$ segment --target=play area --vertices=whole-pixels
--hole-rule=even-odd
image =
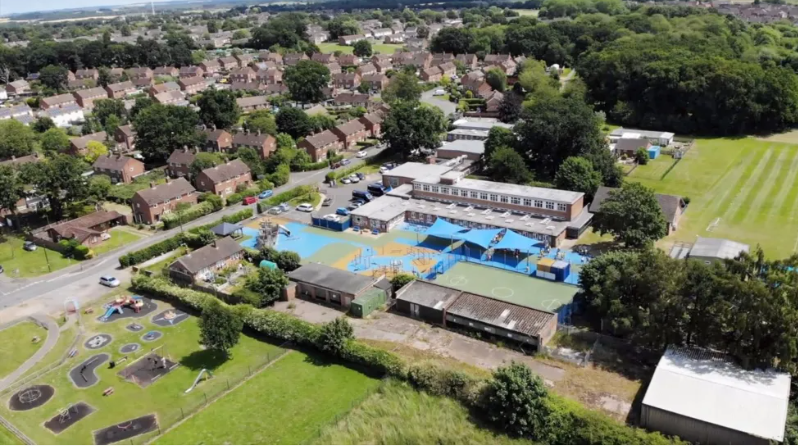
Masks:
[[[120,319],[127,318],[137,318],[145,316],[153,312],[157,309],[157,305],[149,299],[146,299],[140,296],[123,295],[108,303],[104,306],[105,310],[104,314],[97,318],[102,322],[113,322]]]
[[[138,385],[143,388],[147,387],[173,370],[178,364],[165,357],[153,352],[141,358],[118,373],[119,376]]]

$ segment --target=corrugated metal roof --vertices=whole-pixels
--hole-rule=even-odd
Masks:
[[[783,441],[790,391],[790,376],[786,373],[758,370],[745,370],[724,356],[703,350],[674,347],[669,347],[659,362],[643,401],[645,405],[716,425],[761,438],[779,442]]]

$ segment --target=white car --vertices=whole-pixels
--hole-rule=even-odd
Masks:
[[[328,214],[324,216],[324,219],[327,220],[338,222],[340,221],[340,217],[338,215],[334,214]]]
[[[115,277],[109,276],[102,276],[100,279],[100,284],[103,285],[110,287],[116,287],[120,286],[121,282],[117,279]]]
[[[349,179],[351,183],[358,183],[360,182],[360,178],[355,175],[351,176],[350,175]]]
[[[367,156],[367,152],[365,151],[358,151],[356,155],[357,158],[365,158]]]
[[[390,169],[386,168],[388,167],[383,166],[381,167],[380,167],[379,171],[380,173],[384,173],[390,170]]]
[[[438,89],[434,91],[433,96],[441,96],[445,95],[446,91],[442,89]]]
[[[342,185],[343,184],[348,184],[352,183],[351,179],[348,177],[346,177],[341,180]]]
[[[306,212],[311,212],[313,211],[313,207],[311,204],[307,203],[303,203],[299,205],[296,208],[297,211]]]

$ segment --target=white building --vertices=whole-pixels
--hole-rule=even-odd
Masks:
[[[0,101],[4,101],[8,99],[8,95],[5,89],[6,88],[0,88]]]
[[[40,116],[47,116],[51,118],[57,127],[66,128],[70,127],[74,122],[83,122],[85,119],[83,110],[78,104],[72,104],[59,108],[52,108],[40,114]]]
[[[645,138],[653,145],[657,145],[662,147],[666,147],[672,144],[675,135],[669,132],[649,131],[632,129],[618,128],[611,132],[609,136],[611,143],[616,143],[619,139],[638,138]]]
[[[789,374],[770,370],[745,370],[723,355],[704,350],[676,347],[669,347],[658,364],[642,403],[641,423],[644,427],[670,435],[676,435],[689,442],[704,444],[760,444],[779,443],[783,441],[791,386]]]

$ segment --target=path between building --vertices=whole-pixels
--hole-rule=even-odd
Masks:
[[[20,378],[54,348],[58,340],[60,331],[56,322],[52,319],[42,314],[34,314],[29,317],[34,320],[35,323],[47,329],[47,338],[42,346],[27,360],[13,372],[0,381],[0,391],[4,390]],[[19,320],[0,326],[1,330],[22,321]]]

